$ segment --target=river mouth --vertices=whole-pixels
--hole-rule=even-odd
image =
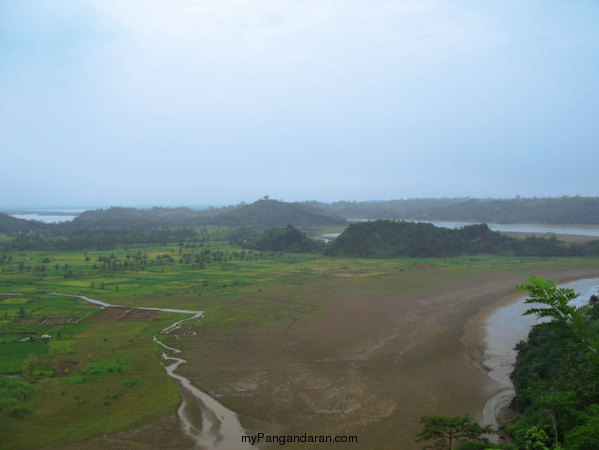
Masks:
[[[518,342],[526,339],[532,326],[542,322],[534,316],[523,316],[523,313],[532,306],[524,303],[527,295],[523,295],[513,303],[498,309],[489,316],[485,322],[485,347],[482,357],[482,364],[488,375],[499,386],[496,392],[486,403],[483,409],[482,425],[490,425],[498,429],[498,416],[508,408],[515,395],[514,387],[510,377],[513,370],[517,354],[515,347]],[[570,303],[578,306],[586,305],[591,295],[597,293],[599,285],[599,278],[588,278],[566,283],[559,284],[559,288],[571,288],[581,295]]]

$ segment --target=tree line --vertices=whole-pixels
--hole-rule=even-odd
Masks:
[[[548,238],[528,237],[524,239],[512,238],[491,230],[486,224],[471,225],[456,229],[437,227],[432,224],[401,221],[379,220],[366,222],[353,223],[325,249],[325,254],[335,256],[369,257],[376,258],[403,257],[449,257],[461,255],[487,254],[517,256],[599,256],[599,241],[593,241],[583,244],[568,244],[553,237]]]
[[[488,199],[452,198],[424,199],[412,199],[381,201],[347,202],[335,202],[331,204],[316,202],[307,203],[347,218],[411,220],[463,221],[474,222],[501,223],[571,224],[599,224],[599,197],[564,196],[557,198],[534,198]]]

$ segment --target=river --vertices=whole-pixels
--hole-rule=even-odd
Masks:
[[[189,379],[176,373],[176,369],[182,364],[186,363],[185,359],[174,356],[182,351],[166,344],[159,339],[160,335],[172,334],[182,327],[183,322],[190,321],[203,317],[204,312],[188,310],[148,307],[137,307],[114,305],[80,295],[56,293],[52,291],[51,295],[75,297],[102,307],[123,307],[135,309],[160,311],[174,313],[190,314],[191,316],[178,321],[164,328],[157,334],[153,336],[153,340],[163,349],[162,355],[163,365],[168,375],[177,381],[182,389],[182,401],[177,412],[183,432],[194,442],[197,448],[205,449],[236,450],[242,447],[248,449],[254,448],[248,444],[242,444],[242,436],[246,434],[244,429],[240,423],[237,414],[224,406],[212,397],[191,383]]]
[[[483,425],[491,425],[497,429],[497,415],[508,406],[515,395],[514,387],[510,378],[516,358],[516,352],[514,348],[519,341],[526,339],[532,326],[541,322],[534,316],[525,316],[521,315],[532,306],[524,302],[528,296],[524,295],[515,302],[496,311],[490,315],[485,324],[486,328],[485,349],[483,357],[483,365],[488,372],[489,377],[498,383],[500,387],[497,393],[486,402],[483,411]],[[579,307],[587,303],[590,296],[597,293],[599,288],[599,278],[589,278],[559,285],[560,288],[571,288],[581,295],[570,303]]]

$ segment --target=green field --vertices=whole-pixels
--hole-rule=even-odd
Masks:
[[[417,292],[438,287],[451,280],[488,276],[494,270],[528,274],[527,267],[569,268],[599,266],[596,260],[580,258],[526,258],[486,256],[426,259],[388,259],[382,260],[326,257],[314,254],[281,254],[250,251],[219,241],[196,244],[125,246],[105,251],[15,252],[5,255],[0,271],[0,373],[12,374],[35,391],[25,414],[18,418],[6,412],[0,422],[0,443],[7,448],[57,447],[98,435],[135,427],[148,422],[166,412],[174,412],[179,401],[178,387],[161,366],[158,346],[150,339],[158,331],[185,316],[163,312],[148,320],[114,321],[94,321],[102,309],[77,298],[48,294],[52,292],[82,295],[119,305],[165,307],[206,311],[205,318],[191,325],[200,333],[234,333],[241,329],[247,331],[319,314],[334,295],[301,302],[302,285],[329,280],[331,288],[350,279],[355,284],[377,284],[386,292]],[[430,285],[430,271],[435,271],[435,286]]]

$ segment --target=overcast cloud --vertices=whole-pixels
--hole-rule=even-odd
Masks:
[[[102,205],[213,205],[252,201],[264,195],[287,200],[352,200],[453,196],[487,197],[597,195],[599,92],[599,3],[594,1],[288,0],[0,0],[0,145],[2,150],[0,207]]]

